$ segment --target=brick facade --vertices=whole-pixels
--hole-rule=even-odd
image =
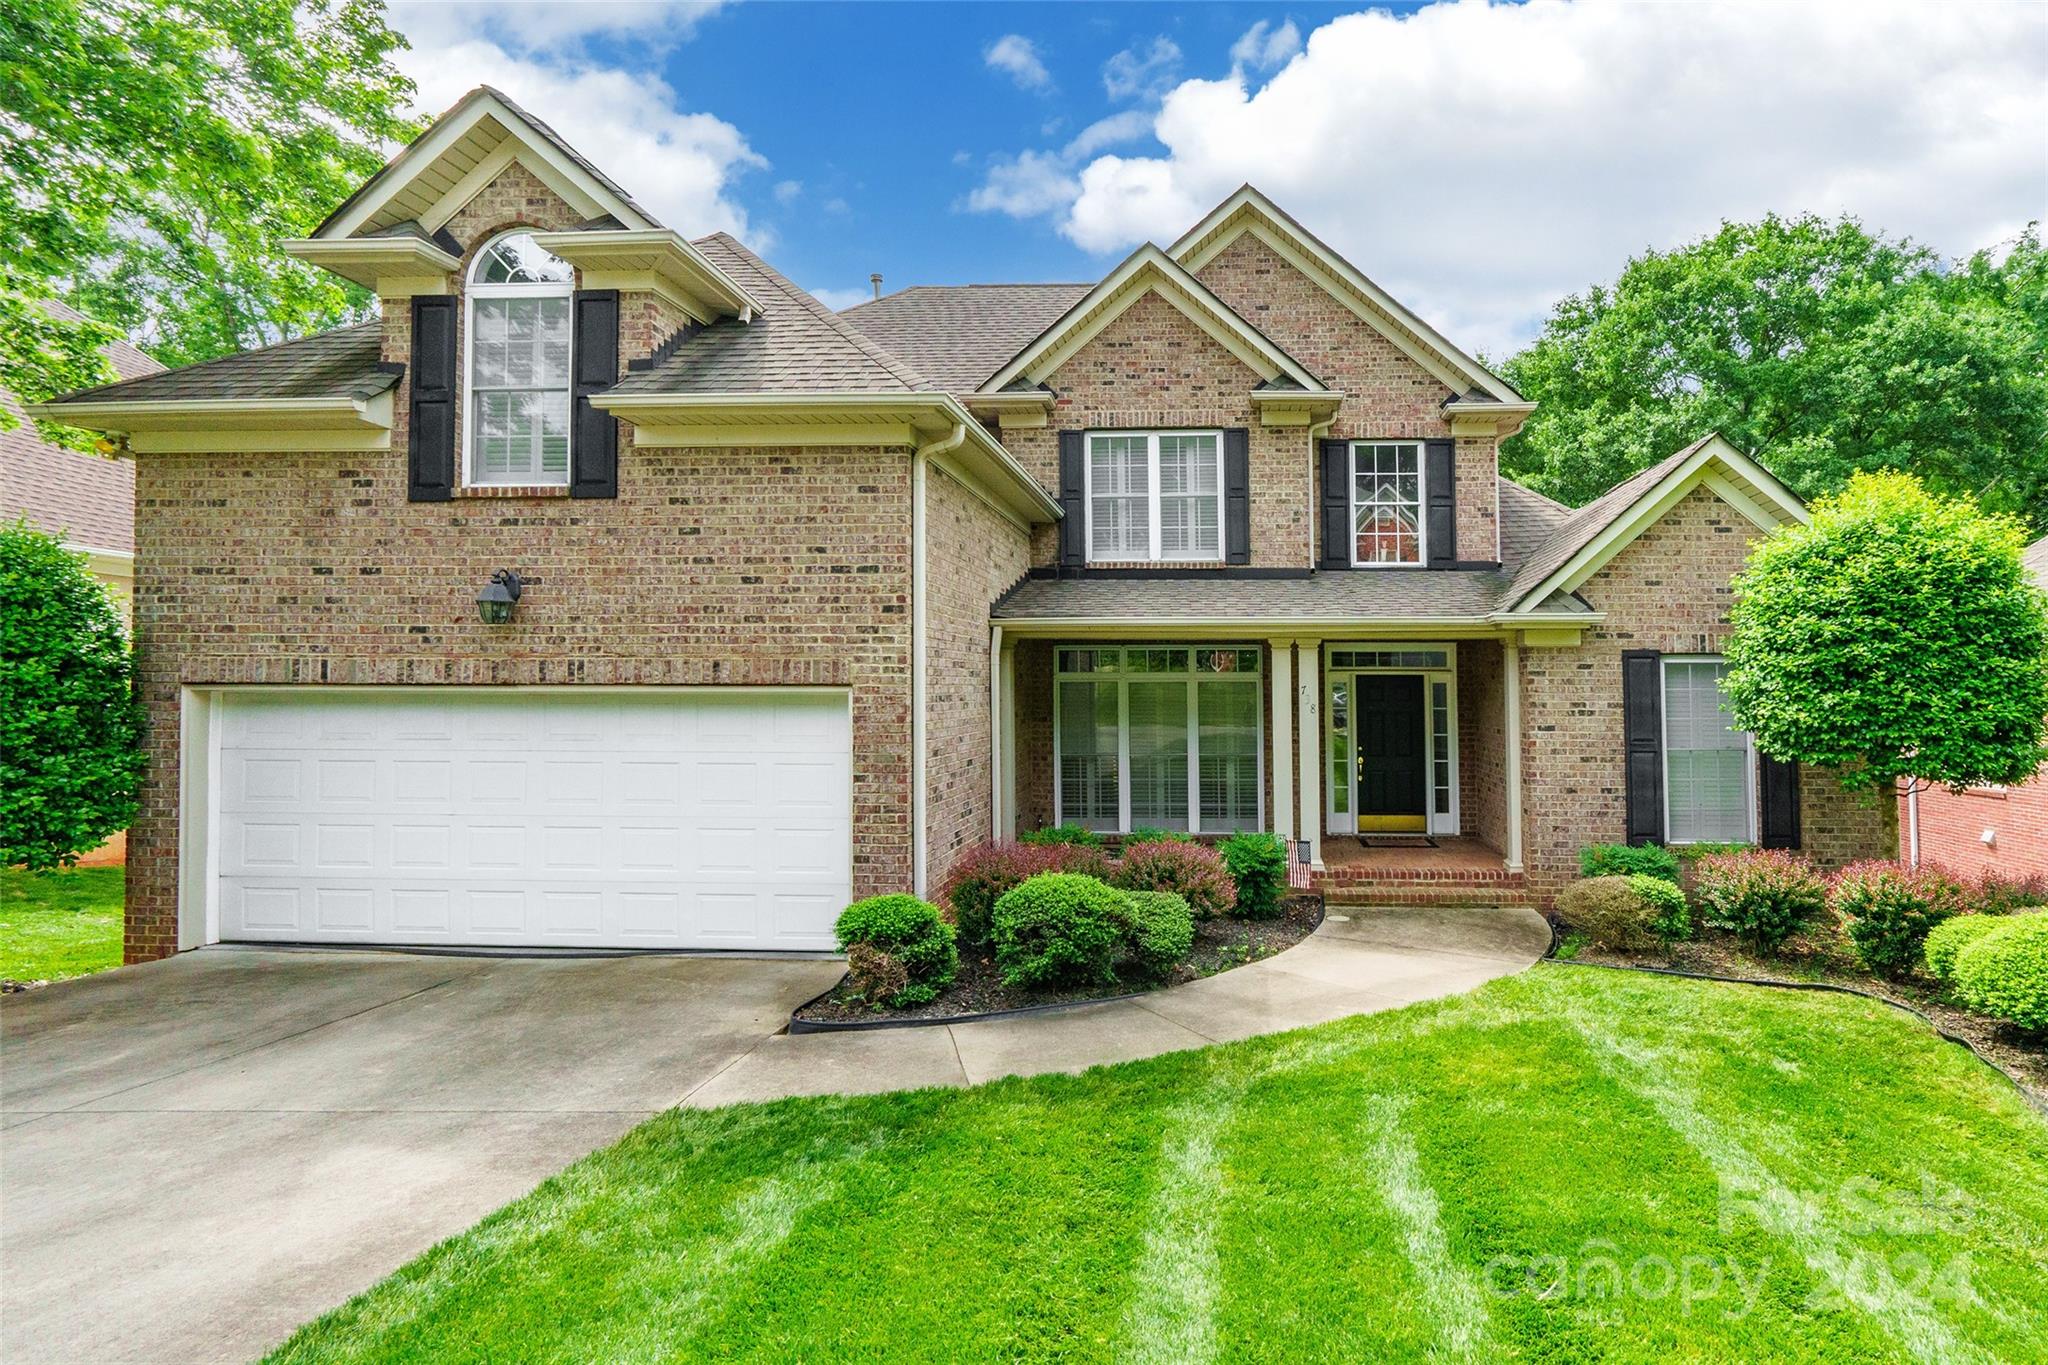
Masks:
[[[2048,771],[2021,785],[2008,788],[1972,788],[1958,794],[1939,787],[1920,791],[1916,798],[1919,859],[1924,864],[1937,864],[1953,872],[1971,877],[1994,875],[2007,878],[2048,877]],[[1899,797],[1900,830],[1908,830],[1911,813],[1907,796]]]

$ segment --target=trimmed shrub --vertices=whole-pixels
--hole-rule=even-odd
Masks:
[[[1171,891],[1133,890],[1124,893],[1127,933],[1125,955],[1141,971],[1151,977],[1162,977],[1186,959],[1194,940],[1194,916],[1187,901]]]
[[[1057,871],[1108,878],[1111,863],[1101,849],[1086,845],[1001,843],[979,845],[964,852],[957,860],[941,893],[962,942],[978,947],[988,943],[992,908],[1001,895],[1035,875]]]
[[[1587,878],[1640,875],[1660,878],[1676,886],[1680,881],[1680,866],[1677,856],[1663,846],[1651,845],[1595,844],[1582,849],[1580,856],[1581,875]]]
[[[1953,973],[1957,995],[1973,1010],[2009,1021],[2028,1031],[2048,1032],[2048,914],[2009,916],[1998,930],[1984,934],[1956,955]]]
[[[1960,952],[1987,934],[1998,930],[2013,921],[2006,917],[1983,914],[1964,914],[1949,919],[1931,929],[1924,942],[1923,957],[1927,972],[1943,982],[1953,982],[1955,959]]]
[[[1112,875],[1108,879],[1114,886],[1129,891],[1171,892],[1183,899],[1194,916],[1205,919],[1229,912],[1237,903],[1237,886],[1218,851],[1200,844],[1166,841],[1127,844]]]
[[[1114,964],[1127,932],[1126,894],[1095,877],[1069,873],[1047,873],[1030,878],[998,898],[991,917],[996,966],[1007,984],[1014,986],[1105,983],[1114,980]]]
[[[1142,843],[1169,842],[1188,844],[1195,843],[1193,836],[1183,831],[1176,831],[1150,827],[1139,827],[1131,830],[1123,839],[1124,847]]]
[[[1734,933],[1753,949],[1764,954],[1774,954],[1788,938],[1821,917],[1827,908],[1827,886],[1810,865],[1779,850],[1750,850],[1740,853],[1710,856],[1699,860],[1697,896],[1707,925]]]
[[[1558,896],[1556,910],[1561,919],[1599,945],[1616,950],[1634,950],[1649,947],[1656,939],[1649,926],[1654,909],[1631,876],[1604,876],[1582,880],[1566,887]]]
[[[1065,823],[1028,832],[1019,836],[1019,842],[1029,845],[1072,845],[1100,849],[1105,845],[1101,835],[1077,824]]]
[[[1650,934],[1666,947],[1674,942],[1692,938],[1693,927],[1685,894],[1679,887],[1659,877],[1637,874],[1626,879],[1646,904],[1647,914],[1645,926]]]
[[[848,952],[851,972],[855,947],[872,949],[893,959],[903,972],[905,983],[882,998],[871,994],[855,979],[865,999],[900,1008],[930,1003],[954,979],[958,964],[954,927],[942,920],[936,907],[914,896],[899,894],[873,897],[851,904],[837,920],[836,933],[842,951]],[[863,970],[870,970],[877,989],[893,978],[894,971],[862,952]]]
[[[1830,884],[1830,904],[1862,963],[1872,971],[1887,978],[1901,978],[1920,965],[1926,936],[1936,925],[1963,912],[1965,905],[1965,890],[1951,878],[1933,868],[1912,869],[1892,861],[1864,861],[1838,871]]]
[[[1988,915],[2006,915],[2022,909],[2048,904],[2048,874],[2027,874],[2015,877],[2009,877],[1987,870],[1971,889],[1980,913]]]
[[[1235,883],[1236,891],[1235,914],[1248,919],[1265,919],[1277,917],[1287,884],[1287,846],[1274,834],[1262,832],[1247,832],[1234,835],[1222,842],[1220,850],[1223,861]]]

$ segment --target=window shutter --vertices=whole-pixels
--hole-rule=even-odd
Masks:
[[[619,330],[619,300],[617,290],[576,290],[572,300],[573,356],[571,442],[570,447],[570,496],[580,498],[617,498],[618,424],[616,417],[591,405],[590,397],[611,387],[618,378]]]
[[[1759,754],[1759,783],[1761,803],[1760,842],[1764,848],[1795,849],[1800,847],[1799,775],[1797,762],[1778,760]]]
[[[1426,501],[1425,512],[1429,568],[1453,569],[1458,562],[1456,530],[1455,441],[1450,439],[1435,439],[1424,442],[1424,466]]]
[[[1325,569],[1341,569],[1350,567],[1352,557],[1349,492],[1350,474],[1350,443],[1345,440],[1324,440],[1321,444],[1321,555],[1318,567]]]
[[[1249,434],[1247,428],[1232,428],[1223,430],[1224,522],[1225,561],[1229,564],[1248,564],[1251,558],[1249,488]]]
[[[1059,432],[1059,456],[1060,502],[1064,515],[1059,527],[1059,546],[1058,563],[1061,568],[1082,568],[1086,562],[1086,536],[1084,494],[1085,433],[1077,430]]]
[[[445,501],[452,497],[455,475],[455,407],[457,387],[457,356],[456,297],[444,295],[415,295],[411,302],[412,340],[408,421],[408,501]]]
[[[1632,845],[1661,844],[1664,840],[1662,701],[1661,655],[1655,650],[1628,650],[1622,654],[1622,689],[1625,738],[1625,814],[1626,842]]]

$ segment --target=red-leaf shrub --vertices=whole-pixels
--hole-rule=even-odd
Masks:
[[[1230,912],[1237,902],[1236,884],[1218,851],[1207,845],[1167,840],[1127,844],[1108,881],[1125,890],[1170,892],[1184,900],[1196,918],[1205,919]]]
[[[972,847],[959,857],[941,893],[962,941],[977,946],[988,943],[993,905],[1005,893],[1030,877],[1049,872],[1067,872],[1106,878],[1110,870],[1109,859],[1100,849],[1084,845],[1064,844],[986,843]]]
[[[1829,901],[1860,959],[1870,970],[1887,977],[1903,977],[1919,965],[1927,933],[1941,922],[1968,909],[1968,893],[1960,882],[1933,865],[1914,869],[1894,861],[1872,860],[1855,863],[1834,874],[1829,887]]]
[[[1733,932],[1758,952],[1772,954],[1791,936],[1819,918],[1827,909],[1827,884],[1809,864],[1780,850],[1749,850],[1701,858],[1697,865],[1697,898],[1704,910],[1703,919],[1708,926]]]

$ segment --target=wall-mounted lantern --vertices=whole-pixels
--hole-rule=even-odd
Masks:
[[[506,625],[512,620],[515,607],[521,596],[523,584],[517,572],[507,569],[500,569],[494,573],[476,598],[480,618],[486,625]]]

